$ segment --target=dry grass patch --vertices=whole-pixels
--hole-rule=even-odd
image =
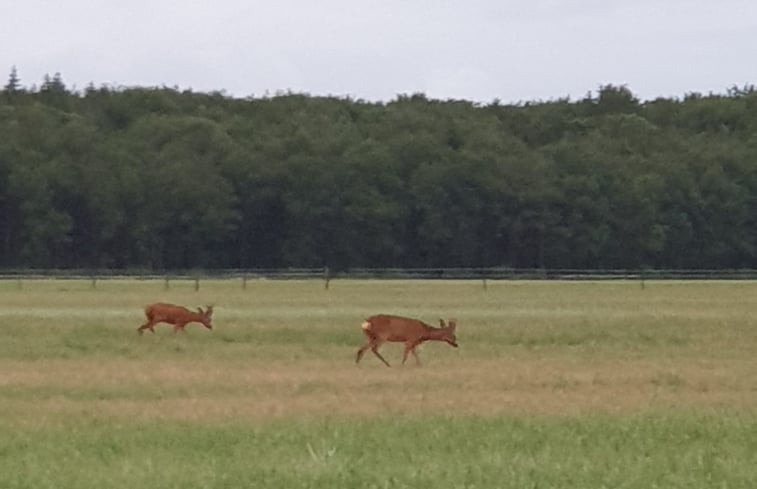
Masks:
[[[389,414],[416,415],[435,413],[470,415],[534,414],[541,415],[578,415],[588,413],[626,413],[683,407],[696,410],[731,409],[750,412],[757,404],[757,373],[742,361],[716,365],[620,360],[563,361],[555,358],[527,358],[492,360],[456,358],[448,364],[388,369],[378,365],[356,365],[331,361],[275,362],[214,362],[160,361],[146,362],[124,361],[98,362],[78,361],[3,362],[0,389],[4,399],[2,415],[22,421],[44,418],[90,416],[131,419],[169,419],[203,421],[234,419],[262,420],[279,417],[380,416]]]

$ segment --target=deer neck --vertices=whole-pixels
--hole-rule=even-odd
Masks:
[[[427,326],[426,332],[423,339],[424,341],[429,340],[443,341],[446,335],[446,330],[442,328],[436,328],[429,326]]]

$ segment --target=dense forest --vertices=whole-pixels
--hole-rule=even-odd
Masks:
[[[687,94],[681,97],[641,101],[625,86],[603,86],[579,100],[561,99],[510,104],[428,99],[424,94],[400,95],[387,103],[290,93],[244,98],[165,87],[131,88],[105,86],[71,90],[59,74],[45,77],[39,86],[25,86],[14,68],[0,94],[0,267],[181,269],[185,268],[350,267],[470,267],[487,266],[565,268],[757,268],[757,90],[750,86],[730,89],[721,94]]]

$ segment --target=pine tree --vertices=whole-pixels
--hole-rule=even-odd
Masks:
[[[10,73],[8,83],[4,86],[4,90],[9,93],[16,93],[22,90],[16,67],[13,66]]]
[[[43,79],[42,83],[40,87],[40,92],[49,92],[51,89],[52,81],[50,75],[46,73],[43,77]]]
[[[67,89],[65,84],[60,73],[56,72],[53,77],[51,85],[51,90],[58,94],[66,93]]]
[[[66,87],[59,72],[56,72],[51,79],[50,74],[45,74],[43,78],[43,82],[40,91],[44,92],[48,92],[56,94],[62,94],[66,93]]]

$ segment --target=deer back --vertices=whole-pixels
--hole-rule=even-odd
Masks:
[[[364,330],[374,336],[390,342],[419,342],[426,338],[430,333],[436,329],[419,320],[400,316],[388,315],[383,314],[369,317],[363,325]]]
[[[185,307],[168,303],[155,303],[146,307],[146,315],[151,318],[172,324],[191,322],[192,321],[203,322],[206,316],[204,312],[200,309],[196,312],[190,310]]]

